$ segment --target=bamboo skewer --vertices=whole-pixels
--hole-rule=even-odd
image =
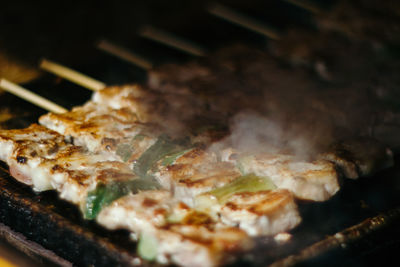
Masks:
[[[128,62],[141,68],[145,70],[147,70],[151,69],[153,65],[149,60],[145,59],[142,57],[133,53],[122,47],[116,45],[106,40],[102,40],[97,44],[97,48],[110,54]]]
[[[310,1],[298,0],[283,0],[293,5],[297,6],[306,10],[314,14],[318,14],[321,13],[322,10],[314,4],[313,5]]]
[[[200,46],[182,38],[174,35],[170,33],[157,29],[151,26],[145,26],[139,30],[138,34],[143,37],[150,39],[169,46],[174,48],[196,56],[203,56],[206,54],[206,50]]]
[[[232,23],[240,26],[260,34],[265,36],[271,39],[278,40],[280,39],[280,34],[274,29],[253,19],[253,18],[246,16],[232,9],[222,5],[214,3],[208,7],[208,12],[211,14],[226,20]]]
[[[22,87],[3,78],[0,81],[0,87],[9,92],[25,100],[34,104],[51,112],[56,113],[63,113],[68,111],[68,110],[42,97]]]
[[[95,91],[101,90],[106,87],[106,84],[78,72],[49,60],[43,59],[40,64],[40,68],[50,72],[82,86],[88,89]]]

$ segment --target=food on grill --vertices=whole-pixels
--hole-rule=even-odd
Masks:
[[[60,197],[79,205],[86,219],[95,219],[102,225],[109,229],[126,228],[139,237],[139,253],[146,259],[187,266],[215,266],[235,257],[231,253],[242,252],[252,247],[249,236],[270,235],[289,230],[298,225],[301,220],[291,192],[298,198],[321,201],[329,198],[339,190],[338,177],[333,164],[323,159],[311,161],[300,160],[290,153],[266,153],[246,154],[229,148],[215,152],[207,148],[210,143],[196,143],[191,140],[211,140],[191,136],[172,138],[160,132],[161,128],[154,125],[141,123],[128,106],[96,105],[91,101],[84,106],[75,108],[72,112],[60,115],[48,114],[41,118],[42,123],[62,133],[34,124],[27,129],[0,131],[1,160],[8,162],[12,175],[22,182],[31,185],[38,191],[54,189],[60,193]],[[118,97],[121,91],[134,93],[136,89],[111,88]],[[385,156],[377,159],[382,162],[388,162],[392,155],[385,150]],[[352,157],[360,167],[363,160],[354,153]],[[362,174],[370,173],[373,168],[362,168]],[[373,157],[383,151],[379,148],[369,155]],[[109,93],[106,88],[100,95]],[[346,149],[352,148],[343,144]]]
[[[360,113],[347,114],[347,108],[357,106],[358,92],[349,95],[345,89],[331,88],[320,90],[318,83],[311,81],[305,71],[300,70],[294,75],[290,69],[282,68],[264,52],[241,46],[233,46],[225,50],[217,51],[212,57],[180,66],[174,64],[151,71],[148,86],[133,85],[109,87],[95,93],[89,103],[62,114],[47,113],[38,120],[42,126],[34,124],[23,130],[0,131],[0,159],[8,163],[13,177],[39,191],[53,189],[59,192],[60,197],[78,205],[86,219],[93,219],[108,229],[127,229],[138,241],[138,252],[145,259],[187,266],[213,266],[225,263],[251,248],[253,236],[273,235],[293,229],[301,222],[295,199],[325,201],[337,193],[340,187],[338,180],[341,175],[351,178],[368,175],[393,163],[392,154],[386,147],[370,140],[337,143],[328,153],[325,148],[339,137],[362,133],[370,126],[369,122],[361,122],[355,130],[350,127],[359,114],[373,114],[375,106],[363,103],[373,110],[360,108]],[[331,97],[343,99],[351,95],[341,107],[335,106]],[[367,153],[361,150],[365,146],[371,150]],[[292,94],[294,84],[297,90]]]

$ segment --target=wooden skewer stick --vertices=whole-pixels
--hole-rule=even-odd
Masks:
[[[318,14],[321,13],[322,10],[314,4],[307,0],[283,0],[293,5],[297,6],[306,10],[314,14]]]
[[[232,23],[240,26],[255,32],[263,35],[271,39],[277,40],[280,39],[280,34],[273,28],[259,22],[250,17],[244,15],[232,9],[227,7],[220,4],[215,3],[208,6],[208,12],[211,14],[226,20]]]
[[[203,56],[206,54],[206,50],[200,46],[192,42],[179,37],[172,34],[155,28],[151,26],[145,26],[138,31],[140,36],[141,36],[164,44],[177,49],[196,56]]]
[[[3,78],[0,81],[0,87],[9,92],[25,100],[54,113],[63,113],[68,111],[68,110],[42,97],[22,87]]]
[[[145,70],[148,70],[152,68],[153,64],[148,60],[138,55],[133,53],[122,47],[116,45],[106,40],[102,40],[97,44],[97,48],[110,54],[128,62],[141,68]]]
[[[40,68],[50,72],[82,86],[86,88],[91,90],[96,91],[100,90],[106,87],[106,84],[78,72],[49,60],[43,59],[40,64]]]

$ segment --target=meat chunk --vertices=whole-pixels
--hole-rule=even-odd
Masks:
[[[293,195],[289,191],[284,189],[268,190],[262,190],[255,188],[242,191],[240,189],[225,200],[217,197],[214,192],[207,192],[196,197],[196,202],[195,207],[200,210],[205,211],[220,219],[225,224],[238,227],[242,229],[251,236],[272,235],[292,229],[300,223],[301,221]]]
[[[118,144],[132,141],[130,140],[139,134],[145,135],[157,134],[158,130],[154,127],[140,122],[134,112],[127,108],[115,109],[105,106],[100,106],[94,102],[87,102],[84,106],[75,108],[69,112],[61,114],[50,113],[43,116],[38,121],[46,127],[58,132],[63,135],[71,137],[75,145],[83,146],[94,152],[104,150],[115,150]],[[148,131],[151,127],[152,131]]]
[[[267,235],[271,235],[290,230],[299,224],[301,219],[292,195],[289,191],[282,189],[277,189],[279,190],[252,192],[247,192],[235,194],[231,199],[221,207],[221,220],[230,225],[237,225],[242,229],[252,236]]]
[[[235,163],[243,173],[254,173],[260,176],[266,176],[270,178],[278,188],[288,189],[298,198],[307,200],[322,201],[326,200],[333,196],[339,189],[338,175],[334,164],[325,160],[305,161],[296,159],[294,155],[277,153],[271,154],[263,153],[255,155],[237,155],[234,158],[225,156],[225,159]]]
[[[39,125],[34,124],[25,129],[11,130],[0,130],[0,159],[9,165],[11,174],[19,181],[32,186],[37,191],[42,191],[52,189],[47,170],[37,167],[46,160],[54,158],[60,150],[70,150],[71,146],[65,141],[63,136],[53,131]]]
[[[201,148],[194,148],[187,151],[175,159],[175,161],[168,164],[163,164],[163,162],[158,162],[157,169],[154,174],[158,181],[173,192],[175,197],[181,200],[190,206],[193,206],[195,196],[200,194],[222,186],[238,178],[241,174],[237,168],[233,164],[225,162],[219,162],[216,157],[216,155]]]

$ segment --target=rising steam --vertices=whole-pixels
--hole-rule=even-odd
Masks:
[[[161,68],[150,73],[150,88],[153,80],[158,81],[152,89],[163,92],[163,99],[169,101],[159,121],[167,129],[176,129],[175,132],[183,132],[188,123],[197,126],[211,121],[223,124],[229,128],[229,135],[210,147],[214,150],[229,146],[245,152],[263,152],[286,151],[300,157],[307,158],[324,149],[335,141],[349,137],[371,135],[371,127],[382,111],[367,80],[361,79],[342,84],[329,83],[318,81],[304,69],[284,67],[265,52],[241,46],[232,46],[216,53],[212,56],[201,61],[174,67],[172,75],[165,75],[171,72],[171,65],[164,70]],[[174,77],[185,77],[184,82]],[[192,71],[191,75],[186,75],[187,71]]]

